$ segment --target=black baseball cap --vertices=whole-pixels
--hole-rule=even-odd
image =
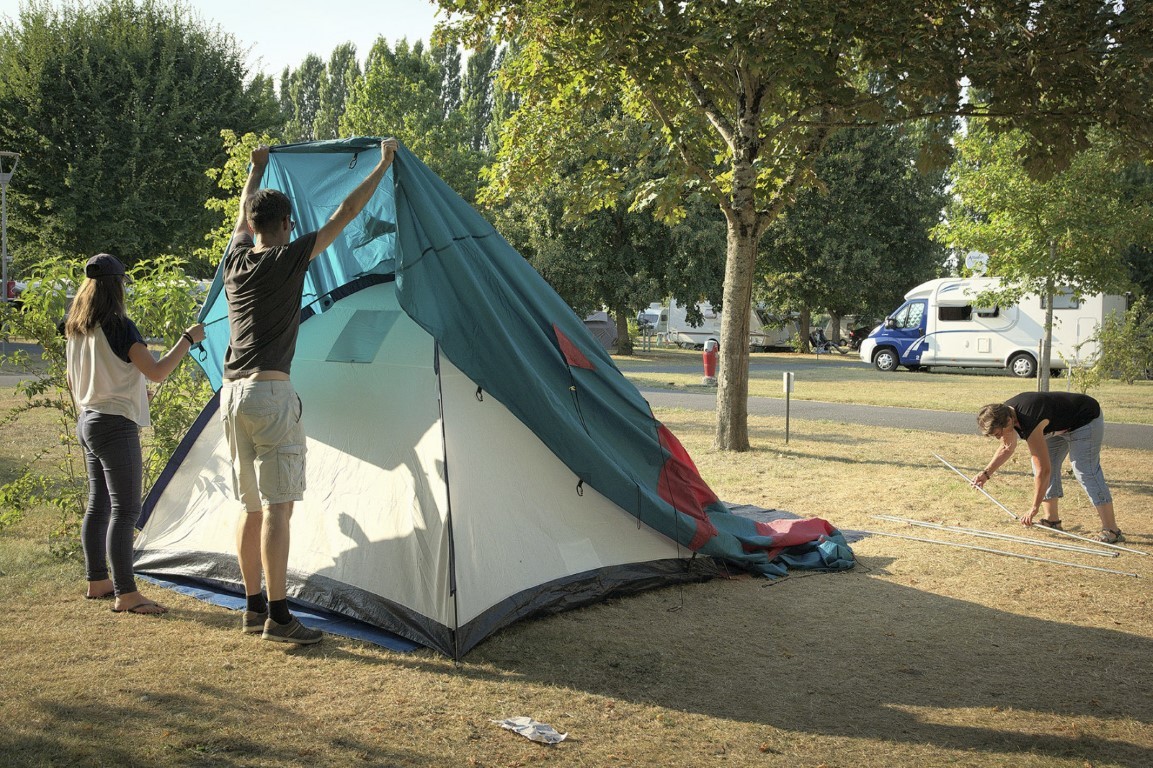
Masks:
[[[86,262],[85,273],[88,278],[96,278],[115,275],[124,276],[126,272],[124,265],[115,257],[106,253],[102,253],[94,256]]]

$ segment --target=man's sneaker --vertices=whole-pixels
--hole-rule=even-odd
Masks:
[[[268,618],[268,612],[257,612],[246,610],[243,612],[242,625],[242,631],[249,634],[262,633],[265,623]]]
[[[317,643],[323,638],[323,632],[305,626],[294,616],[288,624],[280,624],[270,618],[265,621],[261,639],[272,641],[304,645]]]

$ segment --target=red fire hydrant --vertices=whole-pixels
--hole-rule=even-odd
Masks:
[[[707,386],[717,386],[717,381],[716,377],[718,357],[718,349],[719,345],[716,340],[710,339],[704,344],[703,359],[704,375],[702,383]]]

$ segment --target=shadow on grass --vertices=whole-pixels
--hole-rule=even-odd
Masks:
[[[246,714],[255,711],[286,724],[299,719],[295,712],[259,695],[240,697],[232,690],[201,683],[190,694],[134,694],[130,703],[110,704],[103,695],[94,695],[91,702],[67,702],[51,699],[28,702],[34,721],[7,725],[0,741],[4,766],[135,766],[155,764],[225,768],[256,765],[435,765],[419,755],[387,747],[379,738],[357,739],[348,735],[348,729],[335,729],[332,733],[315,732],[310,748],[285,747],[267,733],[252,729]],[[111,729],[120,729],[124,734],[119,743],[106,734]],[[142,743],[140,733],[160,734]]]
[[[1038,620],[889,583],[858,573],[787,580],[767,590],[746,582],[719,599],[748,601],[737,626],[717,622],[715,590],[730,588],[722,582],[650,593],[648,600],[666,603],[666,610],[645,609],[643,623],[630,616],[632,598],[512,627],[493,637],[467,657],[463,672],[474,675],[474,664],[485,664],[542,685],[566,687],[616,699],[814,735],[866,739],[1008,755],[1031,753],[1136,768],[1153,765],[1153,748],[1093,736],[1050,722],[1061,718],[1128,719],[1153,726],[1153,700],[1148,695],[1153,641],[1117,631]],[[1021,712],[1039,716],[1035,734],[1022,732],[1018,719]],[[1012,712],[1012,725],[996,726]],[[966,724],[966,710],[976,711]]]
[[[1153,726],[1153,700],[1148,695],[1153,640],[1118,631],[1084,627],[1027,617],[874,579],[892,560],[868,558],[855,573],[793,577],[772,583],[750,577],[660,590],[514,625],[493,636],[465,657],[456,673],[493,684],[515,679],[546,687],[560,687],[629,703],[773,728],[788,733],[938,748],[1012,758],[1024,754],[1138,768],[1153,765],[1153,746],[1092,735],[1095,723],[1130,719],[1142,727]],[[368,665],[404,666],[437,674],[445,673],[443,660],[422,655],[379,657],[362,655],[347,646],[332,653]],[[732,601],[744,601],[735,623]]]

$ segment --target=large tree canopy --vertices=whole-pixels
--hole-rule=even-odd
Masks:
[[[929,235],[946,203],[944,169],[924,173],[917,171],[918,136],[886,125],[841,132],[832,137],[815,161],[814,174],[819,184],[800,192],[792,205],[769,227],[763,239],[758,274],[761,294],[774,306],[793,311],[826,311],[838,317],[848,314],[882,316],[899,304],[906,290],[940,273],[947,254]]]
[[[221,129],[254,130],[261,114],[267,115],[267,82],[256,80],[251,94],[246,86],[242,55],[232,37],[195,19],[185,7],[147,0],[106,0],[87,6],[33,2],[22,6],[19,17],[0,26],[0,148],[22,153],[20,172],[9,188],[15,250],[25,254],[114,252],[128,263],[164,253],[185,253],[198,244],[215,221],[204,205],[213,187],[204,170],[222,163]]]
[[[811,162],[832,133],[840,128],[934,116],[984,114],[1025,130],[1037,167],[1059,164],[1084,143],[1089,125],[1106,121],[1120,131],[1144,132],[1153,75],[1148,66],[1153,37],[1150,8],[1144,3],[1108,1],[1073,3],[945,0],[930,4],[891,0],[857,4],[840,0],[704,0],[688,3],[647,0],[439,0],[441,6],[460,16],[459,30],[480,37],[494,29],[520,49],[513,80],[533,118],[518,127],[528,149],[515,158],[529,164],[547,156],[552,137],[566,116],[598,100],[623,97],[638,118],[661,129],[672,160],[662,183],[649,183],[638,191],[638,202],[672,202],[681,189],[694,184],[712,195],[725,215],[728,226],[716,437],[719,449],[747,450],[748,306],[760,237],[810,175]],[[589,181],[617,194],[621,178],[617,168],[588,166]],[[981,107],[964,102],[961,84],[966,81],[991,97]],[[532,178],[531,170],[504,174],[510,180]]]
[[[308,54],[298,68],[285,67],[280,80],[280,95],[284,121],[283,133],[287,142],[309,141],[317,139],[318,118],[323,122],[321,93],[328,81],[328,71],[322,59],[317,54]],[[334,61],[340,54],[341,48],[334,52]]]

